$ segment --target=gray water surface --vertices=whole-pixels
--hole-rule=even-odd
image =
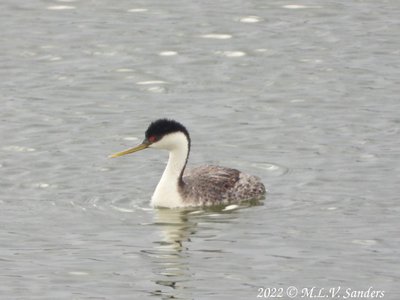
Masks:
[[[302,288],[341,288],[342,297],[345,290],[384,290],[384,299],[400,299],[400,224],[399,220],[400,128],[400,1],[375,1],[159,1],[72,1],[20,1],[2,0],[0,7],[0,299],[256,299],[260,288],[298,288],[300,300]],[[210,163],[237,168],[261,177],[269,192],[263,204],[232,210],[175,210],[153,209],[149,206],[151,195],[165,165],[167,153],[150,150],[113,160],[107,159],[108,155],[139,143],[149,122],[160,117],[174,118],[186,125],[192,136],[191,165]]]

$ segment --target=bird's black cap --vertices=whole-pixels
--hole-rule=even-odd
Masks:
[[[180,132],[184,133],[187,137],[190,142],[190,139],[189,134],[186,128],[180,123],[174,120],[168,119],[159,119],[157,120],[152,122],[149,126],[145,133],[145,137],[149,140],[153,137],[157,140],[161,139],[163,136],[176,132]]]

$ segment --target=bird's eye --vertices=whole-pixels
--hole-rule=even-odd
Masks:
[[[156,136],[150,136],[148,139],[149,141],[153,143],[154,142],[157,140]]]

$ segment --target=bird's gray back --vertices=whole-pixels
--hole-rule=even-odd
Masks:
[[[185,201],[195,205],[210,205],[236,203],[244,200],[259,199],[265,194],[265,188],[259,178],[239,171],[235,169],[227,168],[218,166],[206,165],[189,170],[184,173],[183,181],[184,183],[181,188],[181,192]]]

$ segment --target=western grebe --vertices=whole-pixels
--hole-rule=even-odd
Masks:
[[[186,128],[181,124],[173,120],[165,119],[160,119],[151,123],[145,133],[145,138],[141,144],[133,148],[111,155],[112,158],[132,153],[148,148],[164,149],[169,151],[169,160],[162,176],[154,192],[151,202],[152,206],[172,208],[194,206],[206,206],[236,203],[248,200],[258,200],[262,198],[265,193],[265,188],[258,177],[246,174],[234,169],[217,166],[208,165],[195,168],[191,170],[185,170],[190,150],[191,142],[189,134]]]

